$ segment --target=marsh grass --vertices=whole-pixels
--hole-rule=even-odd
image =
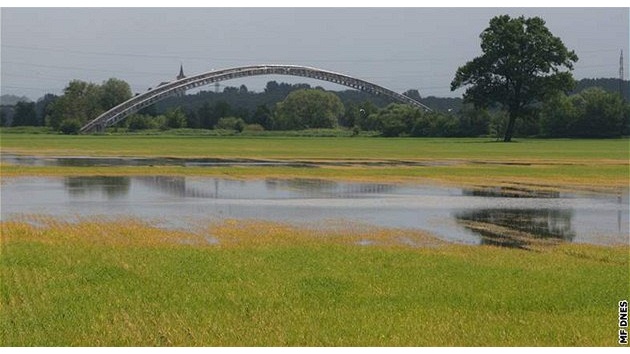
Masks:
[[[321,231],[267,222],[234,220],[193,231],[164,230],[136,220],[81,220],[69,224],[44,217],[2,222],[0,345],[9,346],[345,346],[505,346],[520,345],[616,346],[616,302],[628,295],[628,248],[564,244],[532,251],[447,244],[425,234],[403,230],[351,228]],[[417,247],[407,246],[411,238]]]

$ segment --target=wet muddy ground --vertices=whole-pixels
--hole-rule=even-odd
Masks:
[[[304,161],[298,160],[240,159],[202,158],[161,158],[130,157],[122,158],[118,157],[54,156],[25,156],[9,154],[1,155],[1,161],[12,165],[35,166],[94,167],[123,166],[182,166],[186,167],[248,166],[309,167],[342,166],[406,166],[410,167],[427,166],[444,166],[457,164],[459,161],[420,161],[398,160],[334,160]]]

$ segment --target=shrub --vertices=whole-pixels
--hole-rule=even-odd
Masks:
[[[263,126],[259,124],[249,124],[245,126],[244,131],[260,132],[265,130]]]
[[[77,135],[81,128],[81,124],[78,120],[74,119],[66,119],[64,120],[63,120],[60,126],[60,131],[64,134],[68,134],[68,135],[72,134]]]
[[[245,123],[243,119],[242,118],[232,117],[223,117],[225,118],[220,118],[217,124],[215,125],[214,129],[219,129],[234,130],[238,132],[242,132],[243,131],[245,127]]]
[[[344,106],[338,96],[333,93],[317,89],[302,89],[291,92],[285,100],[277,104],[276,114],[274,123],[276,128],[280,130],[295,130],[325,128],[335,128],[339,119],[344,116]]]
[[[148,129],[155,129],[164,124],[160,124],[165,120],[163,116],[156,117],[152,117],[147,115],[136,114],[131,116],[127,119],[128,129],[131,131],[143,130]]]
[[[171,109],[167,110],[164,116],[164,122],[161,126],[162,130],[171,129],[185,128],[187,124],[187,118],[183,111],[179,108]]]

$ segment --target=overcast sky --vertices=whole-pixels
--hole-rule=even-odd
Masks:
[[[624,70],[628,78],[629,8],[248,8],[1,8],[1,93],[38,98],[47,93],[60,94],[70,80],[77,79],[99,83],[111,77],[127,80],[134,92],[141,92],[162,82],[174,79],[182,63],[188,76],[216,69],[258,64],[290,64],[310,66],[346,74],[378,84],[398,92],[417,88],[422,96],[460,96],[462,91],[451,92],[449,86],[457,68],[481,53],[479,36],[492,17],[502,14],[542,17],[553,34],[560,37],[568,48],[575,50],[579,58],[573,73],[575,78],[618,77],[620,50],[624,53]],[[346,88],[309,79],[284,76],[264,76],[221,82],[230,86],[247,85],[250,90],[261,91],[267,81],[302,82],[334,89]]]

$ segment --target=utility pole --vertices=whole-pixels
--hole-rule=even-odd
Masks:
[[[619,93],[623,101],[624,100],[625,102],[624,87],[624,79],[623,60],[623,50],[621,50],[621,52],[619,62]]]
[[[623,105],[625,106],[625,101],[626,103],[624,91],[625,82],[624,84],[623,55],[623,50],[621,50],[619,64],[619,93],[621,97]],[[624,128],[622,123],[621,135],[623,136],[624,132],[628,132],[629,127],[628,126],[628,122],[625,120],[623,112],[622,115],[622,122],[625,121],[625,126]]]

